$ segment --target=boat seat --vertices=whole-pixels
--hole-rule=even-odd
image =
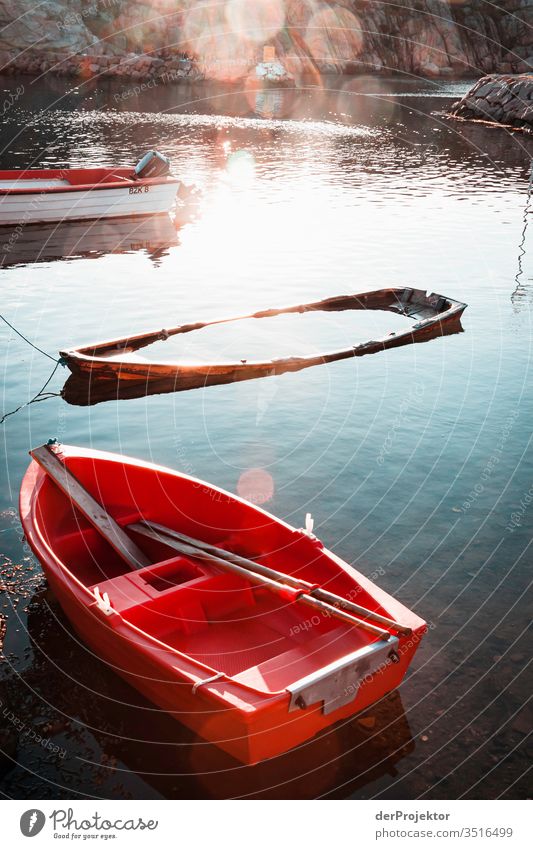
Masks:
[[[253,608],[255,604],[254,594],[249,582],[239,576],[228,573],[207,574],[185,557],[176,557],[161,564],[123,575],[97,585],[101,594],[108,593],[111,606],[132,624],[162,639],[174,634],[193,635],[214,625],[220,620],[244,608]]]
[[[340,626],[317,636],[261,663],[251,666],[234,676],[235,680],[243,684],[262,690],[266,689],[273,692],[285,689],[288,685],[321,667],[329,664],[341,657],[362,647],[365,643],[364,636],[345,626]]]
[[[96,583],[89,587],[92,592],[97,585],[101,594],[108,593],[112,607],[119,612],[163,598],[185,585],[193,584],[206,579],[206,572],[183,556],[177,556],[136,571],[127,572]]]
[[[156,622],[157,628],[151,632],[159,638],[164,639],[166,635],[180,631],[190,636],[208,625],[201,603],[188,600],[180,604],[180,592],[174,587],[168,591],[172,603],[153,607],[153,592],[157,592],[147,584],[143,589],[138,582],[129,580],[130,575],[123,575],[108,581],[101,582],[89,588],[94,593],[97,586],[101,596],[107,592],[111,607],[135,625],[142,628],[148,624]],[[120,622],[117,618],[109,620],[111,626]]]
[[[118,612],[121,613],[133,607],[149,602],[152,597],[141,586],[137,586],[129,580],[129,575],[121,575],[110,579],[98,582],[88,588],[92,593],[97,586],[102,596],[106,592],[109,597],[112,608]]]

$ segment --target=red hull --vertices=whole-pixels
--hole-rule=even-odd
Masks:
[[[61,458],[86,488],[123,527],[144,518],[259,560],[269,566],[320,585],[413,629],[411,636],[399,636],[396,646],[397,662],[385,661],[349,692],[350,683],[345,683],[350,701],[327,714],[321,700],[300,709],[291,709],[291,685],[376,639],[363,630],[316,613],[298,601],[287,601],[235,575],[220,573],[199,561],[177,557],[165,545],[136,538],[153,564],[133,573],[34,461],[23,479],[19,506],[25,534],[65,612],[82,639],[119,674],[148,698],[204,738],[248,764],[272,757],[299,744],[335,722],[359,712],[399,685],[425,630],[424,622],[310,537],[252,505],[207,484],[160,467],[108,453],[61,446]],[[114,611],[109,617],[97,606],[93,586],[108,591]],[[201,684],[216,673],[219,680]]]

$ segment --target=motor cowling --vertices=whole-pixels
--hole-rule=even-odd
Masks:
[[[136,179],[142,179],[158,177],[167,175],[170,171],[170,160],[158,152],[153,150],[146,153],[136,165],[134,170]]]

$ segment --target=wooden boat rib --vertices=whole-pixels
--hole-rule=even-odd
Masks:
[[[68,221],[168,214],[174,203],[180,183],[178,178],[168,175],[146,178],[137,178],[133,168],[118,167],[114,168],[89,168],[10,170],[0,171],[0,225],[24,224],[57,221]]]
[[[323,546],[312,534],[292,527],[255,506],[199,480],[145,462],[95,450],[53,444],[35,450],[20,491],[20,513],[25,534],[72,626],[99,657],[159,707],[244,763],[256,763],[294,747],[339,720],[360,712],[400,684],[425,630],[425,622]],[[322,589],[332,599],[346,600],[334,613],[303,598]],[[277,589],[266,576],[274,572],[278,574]],[[196,546],[183,548],[183,539],[196,540]],[[259,571],[243,569],[246,562],[255,563]],[[357,616],[350,617],[350,604],[357,608]]]
[[[396,347],[428,340],[460,329],[460,317],[466,307],[464,303],[416,289],[404,287],[384,289],[358,294],[331,297],[315,302],[258,311],[251,314],[191,323],[61,351],[60,355],[72,373],[78,376],[124,382],[143,382],[148,390],[152,383],[172,381],[174,390],[224,383],[298,371],[309,367],[354,357],[359,357]],[[415,323],[403,332],[395,333],[348,348],[306,356],[282,358],[262,361],[242,361],[223,363],[198,363],[160,362],[145,360],[136,361],[131,355],[152,343],[215,325],[251,319],[262,319],[286,314],[316,311],[342,311],[346,310],[385,310],[414,319]]]

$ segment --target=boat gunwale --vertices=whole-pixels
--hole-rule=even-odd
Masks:
[[[414,317],[416,322],[400,333],[394,333],[350,347],[310,355],[282,357],[266,360],[243,360],[211,363],[149,360],[137,363],[85,352],[111,349],[123,344],[123,351],[128,347],[126,343],[142,343],[133,345],[134,351],[159,341],[166,341],[168,332],[164,329],[97,342],[59,351],[67,366],[82,367],[88,365],[95,369],[106,366],[120,378],[120,372],[135,374],[134,366],[139,366],[139,378],[152,368],[165,368],[179,374],[181,369],[184,373],[209,374],[227,370],[242,371],[249,369],[265,370],[279,368],[284,366],[312,364],[365,355],[365,348],[377,346],[380,351],[410,338],[413,343],[430,327],[444,324],[454,319],[459,320],[467,305],[451,298],[411,287],[395,287],[324,298],[320,301],[261,310],[251,314],[214,319],[204,322],[190,322],[173,329],[172,336],[215,325],[248,319],[265,318],[285,314],[309,312],[362,311],[366,310],[390,312],[409,318]],[[391,308],[395,303],[398,307],[411,302],[400,298],[406,293],[415,293],[423,295],[425,303],[420,303],[421,308],[434,306],[428,301],[433,297],[445,301],[446,309],[416,321],[416,312],[409,314],[402,310]],[[390,302],[378,306],[342,307],[327,307],[328,303],[367,298],[380,293],[391,298]]]
[[[168,175],[162,177],[129,179],[106,182],[98,182],[78,184],[68,184],[64,186],[44,187],[0,188],[0,197],[32,195],[39,196],[49,194],[69,194],[73,192],[125,189],[129,189],[133,186],[150,186],[180,184],[180,178]],[[57,172],[62,174],[67,173],[68,169],[64,172]],[[0,180],[2,174],[7,172],[0,172]],[[20,179],[23,179],[21,171]],[[117,169],[109,169],[112,171]]]

